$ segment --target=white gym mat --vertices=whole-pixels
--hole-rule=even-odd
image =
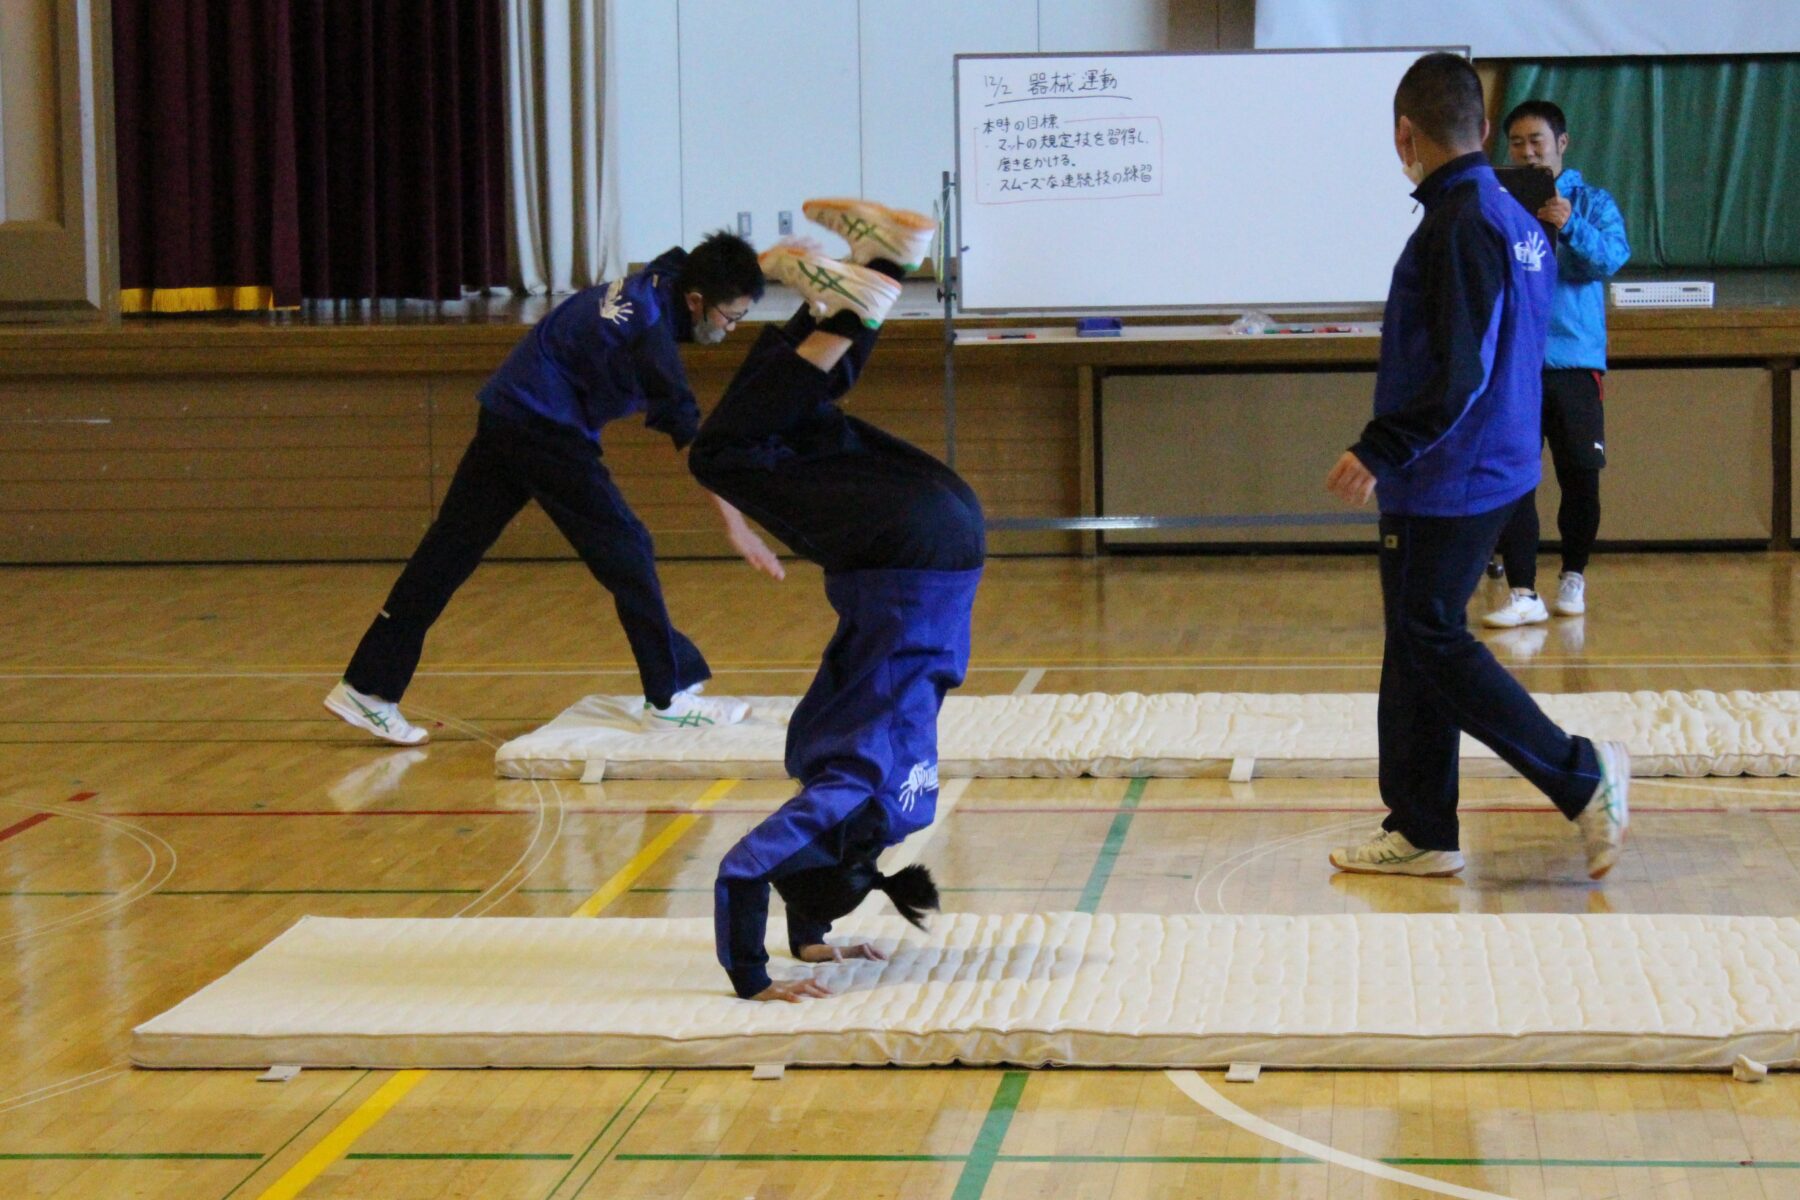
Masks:
[[[925,935],[888,916],[865,927],[893,958],[822,966],[816,974],[839,995],[794,1005],[735,1000],[713,957],[711,920],[520,918],[444,919],[304,919],[228,975],[134,1031],[132,1061],[147,1067],[264,1067],[277,1062],[326,1067],[718,1067],[760,1064],[996,1064],[1214,1068],[1239,1060],[1286,1067],[1417,1069],[1507,1068],[1727,1069],[1738,1054],[1781,1068],[1800,1063],[1800,921],[1790,918],[1671,915],[1331,915],[1298,917],[944,913]],[[783,954],[774,960],[779,976],[804,970]]]
[[[1371,694],[1089,694],[949,697],[940,717],[940,777],[1095,777],[1296,776],[1335,778],[1375,776],[1377,763],[1376,698]],[[1573,732],[1628,744],[1635,776],[1800,775],[1800,692],[1639,691],[1538,695],[1549,716]],[[547,779],[783,778],[785,725],[797,701],[792,697],[748,697],[752,718],[738,726],[649,733],[638,725],[643,699],[591,695],[538,730],[505,743],[496,753],[496,772],[503,777]],[[1483,745],[1465,736],[1462,750],[1465,775],[1504,775],[1512,772]]]

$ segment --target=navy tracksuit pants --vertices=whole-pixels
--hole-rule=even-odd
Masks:
[[[1488,746],[1572,818],[1585,807],[1601,780],[1593,743],[1569,735],[1551,721],[1522,686],[1467,629],[1465,608],[1479,583],[1494,543],[1517,503],[1532,503],[1530,496],[1487,513],[1464,517],[1430,517],[1382,514],[1380,562],[1386,631],[1378,715],[1380,792],[1390,812],[1383,827],[1398,831],[1420,849],[1458,850],[1459,735],[1465,731]]]
[[[475,435],[458,467],[434,521],[410,559],[345,670],[345,682],[360,692],[398,703],[405,693],[420,659],[426,634],[457,589],[466,581],[513,518],[535,499],[578,553],[597,581],[611,593],[638,668],[645,696],[653,704],[666,707],[675,692],[710,678],[710,669],[697,647],[671,623],[657,575],[651,538],[606,471],[594,443],[580,432],[547,422],[526,422],[500,416],[483,408]]]

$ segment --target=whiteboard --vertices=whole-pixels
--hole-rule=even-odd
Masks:
[[[954,60],[958,187],[955,235],[960,255],[960,308],[972,312],[1036,312],[1371,304],[1385,298],[1393,265],[1420,215],[1393,148],[1392,96],[1403,73],[1427,48],[1348,51],[1270,51],[1202,54],[958,55]]]

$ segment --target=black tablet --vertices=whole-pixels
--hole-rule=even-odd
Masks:
[[[1527,212],[1535,216],[1541,207],[1556,194],[1555,176],[1549,168],[1540,166],[1501,166],[1494,169],[1502,187],[1517,199]],[[1556,230],[1545,223],[1546,232],[1554,246]]]

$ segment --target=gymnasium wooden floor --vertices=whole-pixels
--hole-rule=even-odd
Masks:
[[[1252,1087],[1201,1074],[1203,1106],[1159,1071],[795,1070],[779,1083],[752,1083],[746,1072],[308,1072],[279,1085],[242,1073],[136,1072],[126,1065],[129,1029],[223,972],[302,915],[703,915],[720,852],[791,789],[773,781],[736,784],[698,812],[707,783],[535,784],[494,779],[491,749],[591,690],[633,690],[623,641],[603,596],[576,564],[484,566],[439,624],[406,710],[435,729],[424,751],[389,750],[355,736],[318,706],[396,570],[392,565],[0,570],[0,944],[0,1196],[13,1197],[835,1197],[1164,1197],[1211,1196],[1800,1197],[1800,1076],[1747,1085],[1712,1075],[1270,1073]],[[1375,826],[1379,805],[1371,781],[973,781],[927,855],[955,908],[1145,911],[1650,911],[1793,915],[1800,892],[1800,780],[1638,781],[1628,856],[1603,887],[1587,882],[1568,827],[1517,781],[1475,781],[1464,787],[1466,875],[1451,882],[1335,877],[1323,857],[1334,840]],[[1378,598],[1371,559],[1327,558],[996,561],[980,599],[972,690],[1373,690],[1379,651]],[[1594,611],[1497,647],[1537,690],[1800,688],[1800,556],[1609,556],[1592,572]],[[673,610],[714,659],[720,693],[801,689],[831,627],[814,571],[800,566],[778,587],[731,563],[675,563],[665,570]]]

